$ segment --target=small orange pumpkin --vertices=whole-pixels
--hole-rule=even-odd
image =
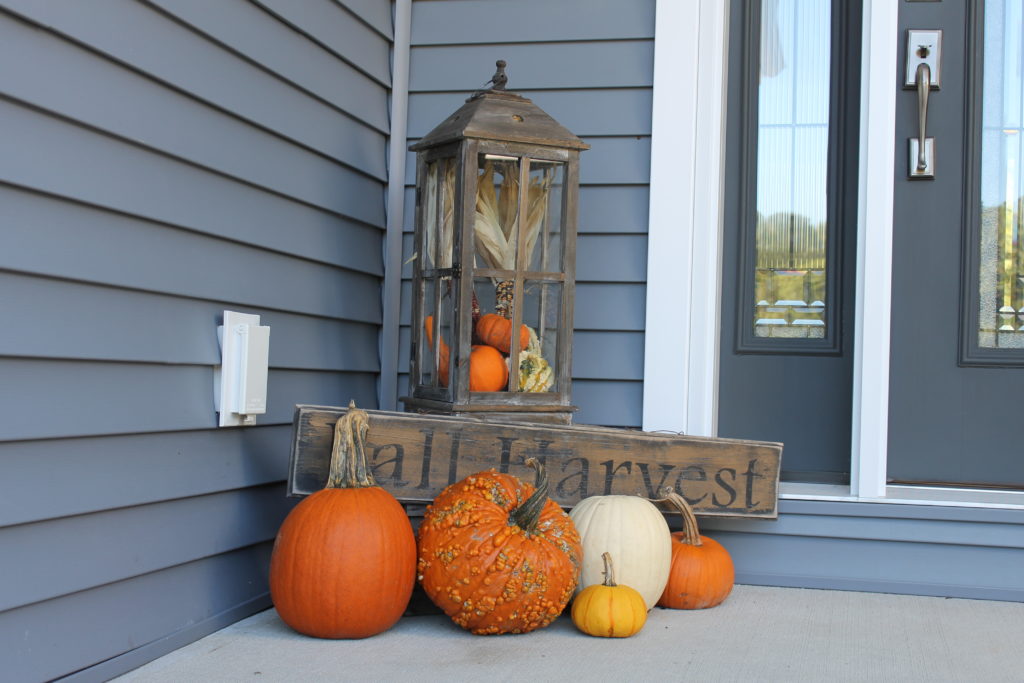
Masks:
[[[724,601],[731,591],[735,580],[734,566],[730,554],[721,544],[710,538],[700,535],[696,518],[688,502],[670,487],[662,491],[664,498],[660,502],[668,502],[683,515],[683,530],[672,534],[672,557],[669,577],[662,595],[657,604],[662,607],[677,609],[701,609],[715,606]]]
[[[284,519],[274,544],[268,573],[271,598],[280,618],[297,632],[320,638],[363,638],[388,630],[401,616],[408,605],[416,575],[416,542],[405,508],[388,492],[376,485],[366,460],[365,441],[369,417],[352,403],[336,425],[327,487],[303,499]]]
[[[503,355],[495,348],[487,345],[476,345],[472,347],[469,359],[469,390],[483,392],[503,391],[507,387],[509,371]]]
[[[506,354],[510,352],[512,334],[511,330],[512,324],[510,319],[498,314],[491,313],[480,316],[475,329],[477,336],[483,343],[491,346]],[[526,349],[530,341],[530,335],[529,328],[525,325],[521,325],[519,337],[520,350]]]
[[[449,380],[449,364],[450,350],[442,336],[440,340],[440,355],[437,372],[439,383],[442,387],[447,387]],[[429,348],[432,352],[434,348],[433,339],[433,316],[427,316],[424,324]],[[433,360],[433,353],[430,353],[430,359]]]

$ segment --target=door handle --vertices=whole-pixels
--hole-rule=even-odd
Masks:
[[[913,179],[935,179],[935,140],[927,136],[927,121],[930,90],[939,88],[939,72],[942,38],[942,30],[907,30],[907,55],[905,88],[917,90],[918,110],[918,135],[909,139],[908,162],[908,178]]]
[[[911,138],[911,177],[927,177],[934,178],[934,138],[928,138],[926,133],[931,74],[929,64],[922,62],[917,67],[916,74],[918,101],[918,137],[916,141]],[[916,163],[913,161],[916,151]]]

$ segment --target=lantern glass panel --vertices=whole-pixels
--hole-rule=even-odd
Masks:
[[[492,154],[480,154],[478,160],[478,186],[474,226],[476,249],[479,258],[478,267],[509,271],[516,268],[516,249],[518,238],[520,163],[519,158]]]
[[[520,305],[523,324],[527,327],[530,340],[527,348],[520,352],[518,384],[514,384],[520,391],[532,393],[557,391],[556,381],[562,301],[562,283],[525,280]]]
[[[454,197],[456,169],[455,159],[444,158],[427,163],[422,211],[423,232],[425,243],[423,247],[425,254],[423,265],[425,269],[443,269],[452,267],[454,248]]]
[[[530,230],[538,234],[532,252],[527,254],[527,266],[525,270],[536,272],[562,272],[563,242],[562,237],[563,215],[563,198],[565,167],[564,163],[530,159],[530,174],[529,207],[527,215],[527,242],[531,243]]]
[[[423,342],[420,346],[419,366],[420,370],[419,385],[447,388],[449,384],[452,349],[450,342],[453,338],[452,329],[453,300],[451,293],[450,278],[425,278],[423,280],[423,303],[424,319]],[[440,344],[433,342],[439,339]]]

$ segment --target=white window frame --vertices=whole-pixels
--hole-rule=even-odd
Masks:
[[[722,0],[657,0],[654,65],[643,411],[643,429],[711,436],[717,434],[717,402],[722,260],[722,212],[729,3]],[[1024,493],[961,488],[886,485],[892,265],[894,136],[899,3],[888,0],[864,0],[864,15],[858,198],[858,224],[850,486],[782,483],[779,497],[808,500],[855,501],[994,508],[1024,509]]]

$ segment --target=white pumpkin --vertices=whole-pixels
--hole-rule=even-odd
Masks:
[[[602,553],[610,553],[615,562],[615,579],[618,584],[632,587],[642,595],[649,611],[654,606],[662,594],[668,579],[671,565],[672,545],[670,530],[661,511],[645,498],[625,495],[590,496],[576,505],[570,513],[581,538],[583,550],[583,565],[577,593],[588,586],[602,583],[604,579]]]

